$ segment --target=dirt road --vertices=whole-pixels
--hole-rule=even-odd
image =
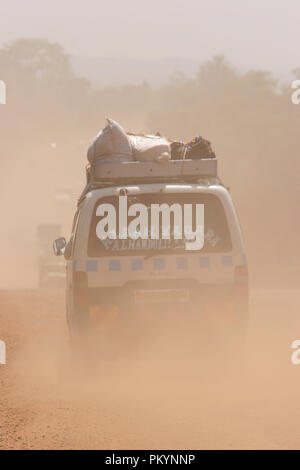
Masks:
[[[257,290],[252,293],[250,327],[247,359],[243,373],[237,379],[225,374],[221,362],[216,370],[208,372],[209,358],[190,356],[177,360],[160,361],[156,351],[157,343],[150,348],[147,360],[123,359],[100,364],[96,374],[84,377],[74,374],[70,366],[64,312],[64,293],[59,291],[4,291],[0,293],[0,339],[7,343],[7,364],[0,367],[0,449],[137,449],[144,448],[151,449],[278,448],[300,448],[300,410],[299,403],[300,367],[291,364],[291,342],[300,338],[300,291]],[[167,341],[167,336],[161,335],[159,342]]]

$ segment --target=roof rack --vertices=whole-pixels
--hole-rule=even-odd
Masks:
[[[189,159],[164,161],[163,163],[154,161],[136,162],[104,162],[100,160],[91,166],[88,166],[86,170],[87,184],[79,198],[78,205],[82,202],[87,194],[92,190],[115,186],[119,186],[127,184],[166,183],[187,183],[222,184],[217,174],[217,159],[208,158],[207,159],[187,160]]]
[[[178,160],[171,160],[160,162],[155,161],[113,162],[104,162],[100,160],[96,161],[87,171],[87,182],[101,182],[119,180],[117,181],[127,182],[130,180],[138,180],[141,182],[145,180],[151,180],[164,179],[172,180],[172,179],[207,176],[217,176],[217,159],[208,158],[206,159],[200,159],[190,160],[186,159]]]

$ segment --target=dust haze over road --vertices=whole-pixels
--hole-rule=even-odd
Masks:
[[[1,335],[8,345],[8,364],[1,367],[0,428],[0,449],[68,449],[72,448],[93,449],[97,448],[112,449],[166,449],[263,448],[299,448],[300,431],[299,426],[300,412],[298,404],[298,393],[300,382],[300,368],[291,364],[291,342],[299,336],[299,290],[260,290],[252,291],[247,359],[241,372],[227,369],[222,360],[218,365],[202,350],[184,348],[179,361],[177,349],[189,343],[190,339],[183,330],[179,335],[181,342],[176,344],[165,330],[158,332],[147,345],[141,360],[138,353],[110,361],[100,360],[97,369],[83,377],[72,369],[67,346],[68,341],[64,313],[64,297],[62,291],[2,291],[0,296],[1,312]],[[169,353],[162,360],[162,351]]]
[[[229,21],[236,24],[236,35],[229,35],[225,25],[217,24],[221,45],[225,36],[246,55],[251,53],[256,65],[258,52],[265,67],[259,71],[242,67],[206,49],[207,36],[199,26],[199,17],[184,7],[188,33],[184,39],[189,42],[191,33],[205,35],[204,41],[194,40],[193,45],[199,68],[193,76],[176,73],[164,84],[153,89],[147,81],[95,89],[87,80],[75,74],[64,46],[66,33],[64,16],[56,14],[52,1],[47,4],[55,21],[60,17],[64,35],[62,45],[52,42],[56,37],[37,38],[38,30],[33,31],[33,39],[19,29],[12,37],[13,28],[2,14],[12,42],[0,47],[0,79],[7,84],[7,103],[0,106],[0,217],[0,339],[7,343],[7,364],[0,367],[0,449],[59,449],[82,448],[127,449],[300,448],[300,413],[299,404],[300,366],[291,365],[292,342],[300,337],[300,260],[299,243],[300,157],[300,106],[292,105],[290,83],[280,83],[270,72],[266,57],[291,64],[295,70],[281,70],[284,76],[300,77],[300,65],[292,46],[288,52],[269,39],[259,3],[249,16],[241,5],[242,23],[236,21],[236,4],[232,15],[228,15],[228,5],[224,6]],[[188,141],[199,134],[211,141],[218,160],[220,178],[229,186],[242,226],[249,265],[251,296],[249,331],[244,368],[228,367],[223,360],[216,361],[213,352],[201,343],[206,332],[200,324],[191,330],[188,320],[180,329],[171,317],[137,350],[129,346],[121,357],[109,361],[101,358],[95,369],[82,376],[71,363],[65,315],[65,298],[62,290],[37,290],[38,250],[37,227],[40,223],[62,225],[62,234],[68,238],[77,198],[85,184],[86,151],[92,138],[103,126],[106,115],[116,120],[128,131],[159,133],[171,139]],[[299,7],[288,10],[285,2],[275,8],[263,10],[266,18],[273,18],[273,36],[282,43],[277,31],[289,30],[292,37],[298,32],[295,20],[291,29],[283,10],[296,19]],[[160,46],[167,38],[173,52],[176,43],[183,47],[181,29],[169,17],[172,35],[158,35]],[[261,37],[252,36],[259,20],[266,56],[261,55]],[[216,29],[214,8],[211,19],[205,23],[209,31]],[[58,203],[57,193],[68,192],[71,200]],[[249,52],[239,34],[240,29],[249,36]],[[81,27],[90,31],[89,24],[77,15]],[[80,42],[82,37],[73,23],[73,34]],[[94,19],[94,27],[99,31],[98,17],[89,9]],[[96,47],[104,41],[91,35]],[[115,36],[114,46],[119,48],[120,38]],[[197,22],[197,27],[191,29],[190,20]],[[14,20],[16,11],[7,7]],[[157,13],[153,10],[153,21],[157,24]],[[166,17],[161,15],[163,31]],[[34,20],[44,32],[42,22]],[[122,26],[129,27],[120,15]],[[166,312],[156,312],[162,319]],[[32,15],[27,5],[25,14]],[[153,36],[152,25],[147,33]],[[113,19],[116,10],[111,6]]]

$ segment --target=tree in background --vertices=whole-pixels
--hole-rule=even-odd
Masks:
[[[86,79],[75,77],[71,67],[69,58],[60,45],[43,39],[19,39],[0,49],[0,65],[1,75],[7,84],[9,99],[8,103],[11,121],[8,125],[11,130],[18,131],[22,136],[23,131],[30,134],[37,129],[39,133],[48,133],[47,129],[50,128],[59,131],[63,122],[67,128],[82,120],[89,98],[90,85]]]
[[[300,224],[298,215],[300,161],[299,157],[300,139],[299,135],[300,107],[291,104],[291,86],[281,86],[268,71],[252,70],[245,73],[238,72],[223,56],[217,56],[202,64],[195,78],[187,78],[181,73],[174,73],[166,84],[155,90],[146,83],[94,90],[86,79],[79,78],[73,73],[68,56],[60,46],[43,39],[20,39],[0,49],[0,77],[7,82],[7,105],[0,108],[1,115],[5,116],[1,124],[1,145],[7,168],[23,165],[22,179],[27,167],[32,181],[32,166],[39,164],[45,175],[53,175],[52,184],[72,186],[80,180],[84,183],[85,150],[92,137],[103,127],[106,115],[116,119],[128,130],[160,132],[170,138],[188,140],[199,134],[210,140],[219,158],[220,175],[230,185],[241,216],[251,266],[255,281],[285,277],[287,282],[300,277],[298,239]],[[40,197],[49,200],[50,185],[41,185]],[[58,146],[50,147],[52,141],[58,142]],[[297,68],[294,77],[300,76]]]

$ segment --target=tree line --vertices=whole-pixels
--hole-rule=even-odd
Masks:
[[[59,165],[66,170],[74,162],[74,178],[79,178],[79,167],[84,174],[85,154],[89,141],[104,126],[104,117],[108,116],[118,121],[129,131],[159,132],[169,138],[187,141],[198,134],[210,140],[219,160],[220,175],[230,187],[239,210],[250,260],[256,280],[262,279],[264,283],[271,279],[293,285],[300,279],[298,238],[300,225],[298,213],[300,190],[299,135],[300,107],[291,103],[292,88],[290,84],[281,84],[269,71],[259,70],[239,71],[222,56],[217,56],[199,66],[198,72],[192,79],[181,73],[174,73],[164,85],[154,89],[145,81],[138,85],[109,86],[102,89],[94,89],[87,79],[75,76],[68,56],[60,45],[43,39],[20,39],[0,48],[0,79],[7,84],[7,104],[0,107],[2,153],[1,164],[2,170],[27,159],[29,163],[36,164],[44,155],[31,159],[30,155],[44,152],[47,157],[51,153],[52,165]],[[300,78],[299,68],[294,70],[294,78]],[[56,152],[52,152],[51,142],[55,144]]]

